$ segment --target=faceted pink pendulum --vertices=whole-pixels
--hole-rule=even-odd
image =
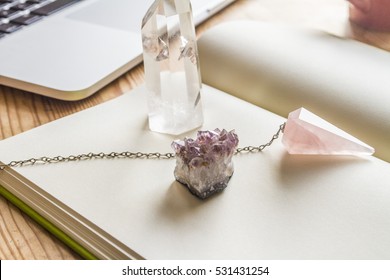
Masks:
[[[290,154],[310,154],[333,155],[372,155],[375,151],[373,148],[359,140],[333,125],[303,108],[301,108],[290,113],[285,126],[282,142]]]

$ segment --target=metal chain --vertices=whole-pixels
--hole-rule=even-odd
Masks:
[[[286,123],[284,123],[279,126],[279,130],[274,134],[269,142],[265,144],[263,144],[259,146],[248,146],[241,148],[237,148],[235,154],[246,153],[251,153],[260,152],[262,151],[266,148],[272,145],[274,141],[278,139],[279,138],[281,133],[285,131],[284,130]]]
[[[77,161],[97,159],[116,159],[120,158],[137,159],[170,159],[175,158],[175,153],[160,153],[156,152],[152,153],[136,152],[126,152],[114,152],[106,153],[102,152],[98,153],[90,153],[77,155],[63,156],[47,157],[45,156],[37,158],[32,158],[24,160],[12,161],[6,164],[0,164],[0,170],[3,170],[7,167],[19,167],[28,165],[43,164],[57,163]],[[271,146],[274,141],[279,138],[280,134],[284,131],[285,123],[279,126],[279,130],[273,136],[269,142],[256,147],[254,146],[249,146],[241,148],[236,148],[235,154],[261,152],[267,147]]]
[[[76,155],[71,155],[66,157],[62,156],[49,157],[31,158],[26,160],[12,161],[7,164],[0,164],[0,170],[4,170],[6,166],[11,167],[18,167],[28,165],[56,163],[87,160],[98,159],[116,159],[120,158],[139,159],[169,159],[175,157],[174,153],[153,153],[131,152],[114,152],[106,153],[100,152],[102,153],[92,153]]]

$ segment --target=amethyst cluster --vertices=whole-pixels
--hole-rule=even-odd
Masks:
[[[172,143],[172,147],[176,154],[176,167],[174,173],[176,180],[188,187],[193,194],[203,199],[208,197],[214,193],[221,191],[226,188],[234,170],[232,157],[238,144],[238,137],[234,131],[229,131],[216,129],[212,131],[199,131],[196,139],[186,138],[183,140],[177,140]]]

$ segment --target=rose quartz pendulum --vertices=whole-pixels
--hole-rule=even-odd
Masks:
[[[285,126],[282,142],[290,154],[310,154],[333,155],[372,155],[375,151],[373,148],[326,121],[303,108],[297,110],[290,113]]]

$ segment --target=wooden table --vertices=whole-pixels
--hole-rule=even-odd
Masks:
[[[198,35],[213,26],[221,22],[230,20],[245,19],[274,22],[280,22],[325,30],[336,35],[355,39],[381,48],[390,51],[390,33],[384,33],[368,31],[349,23],[348,18],[348,3],[344,0],[239,0],[197,28]],[[143,66],[139,65],[92,96],[84,100],[75,102],[68,102],[52,99],[16,89],[0,86],[0,139],[4,139],[41,125],[116,97],[144,82]],[[23,213],[0,196],[0,259],[80,259],[80,257]]]

